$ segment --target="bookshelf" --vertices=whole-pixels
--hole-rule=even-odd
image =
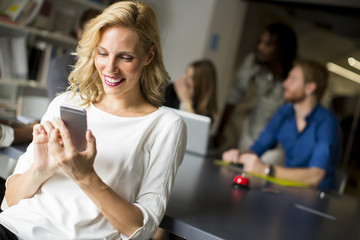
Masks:
[[[64,35],[60,33],[47,31],[47,30],[38,29],[34,27],[24,26],[20,25],[16,25],[0,21],[0,28],[2,32],[1,36],[2,35],[15,36],[28,36],[30,35],[39,39],[47,42],[53,44],[67,48],[70,48],[76,46],[77,42],[77,41],[74,37]]]
[[[42,48],[45,51],[46,46],[56,47],[64,51],[70,49],[74,49],[77,43],[77,39],[74,35],[80,17],[82,12],[90,8],[102,10],[112,1],[106,0],[101,1],[87,0],[64,0],[60,1],[56,0],[5,0],[0,2],[0,13],[6,13],[12,4],[26,4],[30,5],[30,1],[35,5],[40,5],[30,8],[37,12],[26,13],[33,19],[30,21],[17,22],[12,18],[0,17],[0,59],[0,85],[9,85],[30,86],[43,88],[46,87],[46,81],[38,82],[39,79],[30,79],[26,76],[20,77],[8,69],[7,74],[4,74],[5,70],[1,63],[8,62],[14,62],[12,52],[5,54],[3,49],[16,49],[16,46],[4,46],[5,42],[13,42],[14,39],[26,38],[26,49],[28,50],[23,52],[23,58],[29,59],[33,47],[39,45],[45,46]],[[26,5],[19,8],[26,12]],[[22,13],[17,13],[18,18]],[[52,57],[55,57],[52,52]],[[49,59],[44,61],[51,61]],[[27,69],[29,72],[31,69]],[[11,68],[16,69],[16,67]]]
[[[110,4],[110,1],[103,1],[103,3],[98,3],[94,1],[84,0],[63,0],[63,2],[68,2],[66,3],[74,4],[78,7],[95,8],[93,9],[103,10],[106,6]]]
[[[93,9],[102,10],[113,1],[107,0],[38,0],[0,0],[0,113],[3,117],[4,113],[14,114],[24,89],[34,89],[47,93],[47,76],[50,60],[54,57],[61,55],[67,50],[71,49],[75,49],[78,41],[74,33],[78,27],[79,19],[83,12],[88,9]],[[13,12],[12,15],[4,16],[4,13],[9,12],[10,6],[14,4],[19,4],[18,12]],[[16,7],[11,9],[16,11]]]

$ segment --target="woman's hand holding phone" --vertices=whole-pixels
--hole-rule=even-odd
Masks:
[[[55,127],[50,136],[49,143],[49,154],[56,164],[58,166],[68,175],[76,181],[80,181],[90,174],[96,173],[93,166],[96,154],[96,144],[95,139],[92,134],[90,130],[87,130],[86,135],[86,147],[84,151],[78,151],[74,145],[72,141],[71,135],[69,131],[64,122],[60,119],[55,119],[53,123]],[[60,136],[62,140],[63,144],[60,144],[58,140]]]
[[[96,153],[95,139],[90,131],[87,131],[86,114],[85,110],[69,106],[61,106],[60,110],[62,119],[57,118],[52,120],[51,122],[48,121],[43,124],[35,124],[33,133],[34,153],[35,160],[33,166],[35,170],[42,178],[44,182],[53,175],[56,170],[60,168],[66,172],[71,177],[75,179],[80,179],[85,175],[94,171],[93,165]]]

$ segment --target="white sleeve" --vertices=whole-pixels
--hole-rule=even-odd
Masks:
[[[0,124],[0,147],[7,147],[11,145],[13,143],[14,139],[14,131],[12,127]]]
[[[135,205],[139,207],[143,214],[144,218],[142,227],[138,229],[129,237],[122,235],[122,239],[143,239],[154,234],[160,222],[165,214],[166,206],[168,202],[177,171],[184,157],[187,138],[187,133],[186,126],[182,119],[178,118],[174,122],[163,125],[163,129],[156,139],[149,154],[150,154],[150,164],[145,174],[136,200]]]

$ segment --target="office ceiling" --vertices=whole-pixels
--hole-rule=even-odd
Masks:
[[[342,7],[355,8],[359,8],[360,6],[360,2],[357,0],[266,0],[265,1],[281,3],[294,4],[298,5],[300,4],[307,5],[305,4],[310,5],[312,6],[317,5],[321,7],[325,6],[336,7]]]

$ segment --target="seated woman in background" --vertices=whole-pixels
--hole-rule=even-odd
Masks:
[[[213,118],[217,112],[216,97],[216,70],[214,64],[209,60],[199,60],[190,64],[183,75],[173,83],[169,84],[165,93],[165,101],[164,105],[170,107],[206,116]]]

